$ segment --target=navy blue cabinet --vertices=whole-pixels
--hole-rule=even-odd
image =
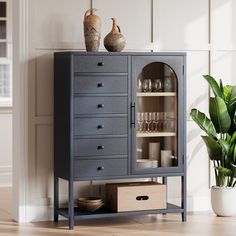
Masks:
[[[72,230],[75,218],[83,218],[100,217],[136,214],[165,213],[182,213],[182,219],[186,221],[186,187],[185,152],[185,53],[115,53],[59,52],[54,54],[54,220],[58,221],[58,214],[69,218],[69,225]],[[119,213],[115,213],[105,209],[91,214],[78,211],[74,205],[73,181],[98,180],[162,177],[165,184],[169,176],[181,176],[182,198],[181,206],[167,204],[167,209],[152,211]],[[69,184],[69,200],[68,209],[59,208],[59,178],[67,180]]]

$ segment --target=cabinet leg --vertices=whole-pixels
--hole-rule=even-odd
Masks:
[[[167,184],[167,177],[162,177],[162,182],[163,184]]]
[[[59,178],[54,176],[54,222],[58,222],[58,215],[57,211],[59,207]]]
[[[166,185],[167,185],[167,177],[162,177],[162,183]],[[162,215],[166,215],[166,213],[162,213]]]
[[[74,228],[74,220],[69,218],[69,230],[73,230]]]
[[[187,216],[186,212],[182,212],[184,213],[181,213],[182,218],[182,222],[186,222],[187,220]]]
[[[187,177],[183,176],[181,178],[181,206],[183,210],[182,214],[181,212],[182,216],[182,220],[184,223],[187,219],[187,212],[186,208],[187,206],[187,202],[186,197],[187,199],[186,184],[186,178]]]
[[[69,228],[71,231],[74,227],[74,195],[73,197],[74,193],[73,195],[74,190],[73,185],[73,181],[71,180],[69,180]]]

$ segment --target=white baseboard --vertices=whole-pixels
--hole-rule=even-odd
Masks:
[[[198,197],[192,197],[192,196],[187,198],[187,210],[188,212],[205,211],[210,211],[211,209],[211,203],[210,196]],[[180,198],[173,198],[169,199],[169,202],[173,204],[180,205]]]
[[[203,197],[188,197],[187,208],[187,209],[189,212],[204,211],[209,211],[213,210],[211,208],[211,200],[210,196],[205,196]]]
[[[0,187],[11,187],[12,185],[12,167],[10,166],[0,166]]]

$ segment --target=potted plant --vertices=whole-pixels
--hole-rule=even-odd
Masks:
[[[190,114],[192,118],[196,123],[206,134],[202,138],[206,145],[209,157],[213,163],[215,176],[216,186],[211,186],[211,200],[213,211],[220,216],[231,216],[236,214],[236,86],[227,85],[223,87],[222,81],[217,82],[214,78],[209,75],[203,75],[215,95],[209,99],[209,117],[195,108],[192,109]]]

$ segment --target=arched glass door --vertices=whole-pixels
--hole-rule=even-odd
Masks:
[[[167,168],[170,170],[179,166],[179,145],[178,141],[179,137],[179,127],[178,116],[179,110],[178,87],[179,88],[177,74],[168,63],[162,62],[151,62],[143,65],[139,72],[134,73],[136,81],[136,86],[133,86],[135,101],[135,128],[133,134],[135,137],[135,149],[133,149],[135,161],[132,162],[132,169],[140,173],[147,173],[164,172]]]

